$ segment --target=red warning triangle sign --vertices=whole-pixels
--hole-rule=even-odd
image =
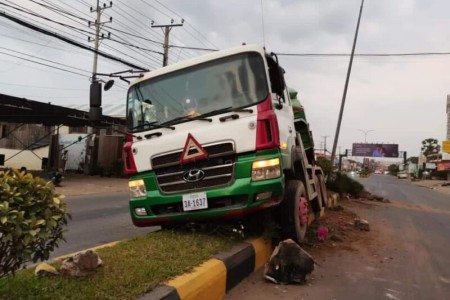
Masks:
[[[208,157],[208,153],[206,151],[194,137],[189,133],[183,150],[180,159],[180,163],[182,164],[197,160],[204,159]]]

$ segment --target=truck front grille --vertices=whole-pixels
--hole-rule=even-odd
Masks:
[[[181,150],[176,152],[168,154],[157,156],[152,158],[151,163],[152,161],[152,167],[154,170],[159,168],[171,166],[180,164],[180,159],[182,152]],[[224,143],[202,146],[208,154],[208,157],[211,158],[232,154],[236,153],[235,152],[233,143],[229,142]]]
[[[221,186],[229,184],[233,180],[235,160],[234,147],[232,143],[215,144],[203,147],[208,153],[208,159],[197,161],[180,166],[179,158],[182,151],[166,155],[162,158],[158,157],[151,159],[154,166],[156,161],[158,163],[164,162],[164,167],[154,168],[159,188],[164,193],[169,193],[188,192],[213,187]],[[185,176],[188,171],[203,171],[203,177],[197,181],[192,181],[186,180]],[[176,161],[169,162],[169,157]]]

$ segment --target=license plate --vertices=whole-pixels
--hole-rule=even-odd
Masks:
[[[206,193],[202,192],[198,192],[200,193],[195,193],[183,195],[183,211],[190,211],[194,210],[207,209],[208,205]]]

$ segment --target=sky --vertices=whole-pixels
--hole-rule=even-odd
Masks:
[[[245,43],[263,45],[267,50],[279,54],[279,60],[286,72],[287,85],[298,90],[300,99],[305,108],[317,148],[322,148],[325,140],[327,149],[331,152],[350,56],[286,56],[281,54],[349,54],[351,51],[361,0],[223,0],[219,1],[197,0],[113,0],[113,7],[103,10],[102,21],[107,21],[112,17],[112,23],[105,23],[102,32],[111,32],[111,40],[103,39],[99,49],[127,61],[154,70],[162,65],[162,55],[151,51],[162,52],[163,35],[160,28],[151,28],[151,21],[158,25],[184,21],[183,27],[174,27],[170,36],[170,44],[176,46],[215,49],[224,49]],[[353,63],[338,144],[340,150],[351,149],[352,143],[362,142],[377,143],[398,143],[400,151],[407,151],[409,156],[418,156],[423,138],[445,139],[447,126],[446,99],[450,91],[450,55],[424,55],[420,56],[356,56]],[[93,54],[89,52],[16,24],[0,16],[0,93],[70,107],[88,105],[90,79],[93,67]],[[443,0],[365,0],[355,54],[384,54],[450,52],[450,2]],[[88,36],[93,37],[93,28],[88,26],[87,20],[94,21],[95,13],[90,13],[90,6],[95,6],[95,0],[0,0],[0,11],[16,17],[89,46]],[[127,82],[116,82],[115,86],[103,95],[103,107],[125,105]],[[172,47],[169,52],[169,64],[208,53],[204,51]],[[97,72],[108,73],[131,69],[128,66],[100,57]]]

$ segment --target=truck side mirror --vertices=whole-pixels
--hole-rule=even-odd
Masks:
[[[272,91],[281,97],[284,98],[285,81],[284,80],[284,71],[281,67],[277,65],[278,66],[274,66],[269,69],[269,73],[271,82]]]
[[[93,81],[90,86],[90,102],[89,119],[92,121],[98,121],[101,119],[102,113],[101,102],[102,104],[102,87],[101,83],[97,81]]]

